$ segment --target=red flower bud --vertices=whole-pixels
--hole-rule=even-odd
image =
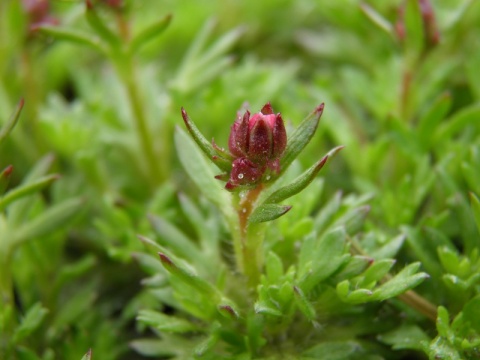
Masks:
[[[236,159],[233,163],[229,181],[227,184],[227,189],[232,189],[238,185],[252,185],[259,181],[267,168],[279,172],[279,160],[285,150],[287,142],[287,136],[283,120],[280,114],[274,114],[271,104],[267,103],[260,112],[250,117],[250,112],[246,111],[243,117],[239,116],[232,126],[229,141],[229,148],[230,152]]]
[[[254,114],[251,118],[248,110],[241,119],[240,116],[232,126],[229,141],[229,147],[231,154],[235,157],[245,157],[257,164],[262,165],[266,164],[268,161],[277,159],[281,156],[285,149],[287,140],[286,132],[283,120],[280,114],[274,114],[271,106],[268,102],[262,109],[261,112]]]

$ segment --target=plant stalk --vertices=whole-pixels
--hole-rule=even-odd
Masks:
[[[247,281],[250,288],[255,288],[259,281],[260,273],[263,263],[262,248],[265,229],[265,224],[249,224],[248,220],[254,209],[255,203],[263,188],[262,183],[255,188],[246,192],[244,196],[235,197],[237,215],[238,219],[238,226],[233,230],[234,236],[234,246],[238,270],[247,277]]]

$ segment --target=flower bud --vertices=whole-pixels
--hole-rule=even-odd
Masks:
[[[30,30],[37,26],[44,25],[58,25],[58,20],[50,15],[50,4],[48,0],[22,0],[22,5],[25,12],[29,18],[29,22]]]
[[[283,120],[280,114],[274,114],[273,110],[269,102],[259,112],[250,117],[250,112],[246,111],[242,118],[240,115],[232,126],[229,141],[229,149],[232,156],[237,159],[233,162],[229,181],[226,187],[228,189],[232,189],[239,185],[253,185],[259,181],[267,169],[270,169],[279,172],[279,160],[285,150],[287,142],[287,136]]]
[[[418,0],[418,7],[422,23],[424,36],[425,40],[425,46],[430,47],[434,46],[438,44],[440,40],[440,33],[436,22],[434,10],[430,0]],[[407,3],[405,0],[403,4],[398,11],[398,20],[395,26],[395,30],[397,34],[398,39],[403,42],[407,38],[405,21]]]

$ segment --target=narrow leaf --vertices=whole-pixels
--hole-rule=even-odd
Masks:
[[[47,309],[43,307],[40,303],[37,303],[31,307],[26,314],[22,321],[20,325],[15,331],[14,335],[13,340],[16,343],[20,341],[28,336],[39,327],[41,323],[47,315],[48,311]]]
[[[12,165],[8,165],[0,174],[0,195],[4,193],[4,192],[7,188],[9,183],[9,179],[11,174],[13,171],[13,167]]]
[[[200,331],[200,328],[189,321],[188,320],[151,310],[141,310],[137,317],[137,321],[141,322],[158,330],[163,331],[174,333],[184,333],[196,331]]]
[[[14,112],[0,130],[0,145],[3,141],[13,129],[15,126],[19,118],[22,109],[24,105],[24,101],[22,98],[17,105],[17,106]]]
[[[324,109],[324,104],[322,103],[309,115],[305,118],[288,138],[287,146],[280,165],[281,171],[283,173],[297,157],[311,139],[316,131],[319,121]]]
[[[218,155],[213,146],[203,135],[190,118],[182,106],[182,116],[188,131],[192,138],[208,159],[215,159],[217,160],[213,163],[223,171],[230,171],[231,165],[226,161],[222,161],[218,157]]]
[[[91,0],[86,0],[86,9],[85,16],[91,28],[95,31],[97,35],[112,46],[116,47],[120,45],[120,38],[106,25],[104,20],[100,17],[93,4]]]
[[[380,28],[390,35],[394,36],[394,30],[393,26],[390,22],[374,9],[371,6],[364,2],[360,2],[360,8],[365,15],[375,24]]]
[[[149,220],[159,237],[159,242],[163,245],[170,249],[177,255],[190,261],[201,260],[201,253],[196,244],[192,242],[189,238],[173,225],[166,220],[159,216],[150,215]]]
[[[172,19],[172,15],[170,14],[163,18],[147,27],[140,32],[140,33],[135,36],[131,43],[130,47],[130,51],[132,54],[137,52],[140,48],[150,41],[161,35],[170,24]]]
[[[50,185],[51,183],[59,178],[59,175],[53,174],[41,178],[37,180],[18,187],[8,192],[5,196],[0,199],[0,211],[2,211],[10,204],[18,199],[32,194],[37,192]]]
[[[480,199],[472,192],[471,191],[470,196],[471,205],[475,221],[479,232],[480,232]]]
[[[323,167],[326,163],[328,159],[332,157],[339,151],[343,148],[343,145],[332,150],[320,160],[306,171],[298,177],[290,184],[279,189],[269,196],[265,201],[265,203],[278,203],[298,193],[307,187],[313,180],[318,173]]]
[[[230,197],[228,192],[222,188],[221,184],[214,178],[215,174],[211,165],[199,151],[193,140],[182,130],[177,128],[175,135],[175,144],[179,158],[185,170],[193,181],[207,198],[220,208],[220,210],[229,215],[229,207],[225,205],[230,203]]]
[[[288,212],[291,208],[291,206],[272,204],[263,204],[255,209],[253,213],[249,216],[248,222],[251,224],[264,222],[274,220],[278,218]]]
[[[206,296],[211,298],[213,301],[217,302],[219,301],[217,291],[212,285],[183,267],[179,266],[168,256],[163,253],[159,253],[160,259],[163,265],[168,272],[179,280],[192,287],[196,289]],[[215,297],[217,300],[215,301]]]
[[[303,292],[299,287],[295,286],[293,287],[294,291],[294,295],[295,302],[298,307],[303,314],[305,315],[308,320],[312,321],[314,320],[316,316],[316,312],[313,306],[308,300]]]
[[[11,240],[14,245],[18,245],[33,238],[38,238],[57,230],[63,225],[77,215],[79,211],[84,203],[84,200],[80,198],[73,198],[75,199],[70,199],[51,207],[46,210],[34,219],[18,228],[14,233]]]
[[[426,279],[430,277],[428,274],[422,272],[418,273],[415,273],[420,265],[420,263],[414,263],[407,266],[395,276],[387,282],[382,285],[375,290],[373,296],[374,300],[382,301],[399,295],[417,286]]]
[[[91,360],[92,358],[92,349],[89,349],[87,353],[83,356],[81,360]]]
[[[62,28],[55,26],[42,25],[34,29],[46,35],[51,36],[59,40],[64,40],[83,45],[87,45],[104,54],[109,54],[105,47],[96,37],[92,37],[91,35],[73,30]]]

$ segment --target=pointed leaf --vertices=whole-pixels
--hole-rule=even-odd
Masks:
[[[263,204],[255,209],[253,213],[249,216],[248,222],[251,224],[264,222],[274,220],[288,212],[291,208],[291,206],[272,204]]]
[[[59,178],[59,175],[53,174],[41,178],[37,180],[15,188],[10,191],[3,196],[0,200],[0,211],[2,211],[11,203],[21,198],[32,194],[38,192],[44,188],[50,185],[51,183]]]
[[[325,164],[329,158],[333,157],[333,156],[344,147],[341,146],[331,150],[326,156],[325,156],[313,166],[298,177],[290,184],[281,188],[276,191],[265,200],[265,203],[278,203],[298,193],[304,189],[312,182],[315,177]]]
[[[316,312],[313,306],[308,300],[303,292],[299,287],[295,286],[293,287],[294,291],[294,295],[295,302],[298,307],[300,310],[306,317],[309,321],[313,321],[316,317]]]
[[[360,7],[363,13],[375,24],[381,29],[388,33],[390,35],[394,35],[394,30],[393,26],[390,22],[374,9],[371,6],[364,2],[360,2]]]
[[[407,266],[401,271],[391,279],[376,289],[372,297],[376,300],[381,301],[397,296],[415,287],[425,280],[431,277],[427,274],[422,272],[416,273],[421,263],[414,263]]]
[[[92,360],[92,351],[90,348],[87,353],[83,356],[81,360]]]
[[[177,127],[175,134],[175,142],[178,155],[185,170],[193,181],[207,198],[219,207],[219,209],[230,216],[228,212],[230,208],[225,204],[230,204],[230,196],[228,192],[223,189],[218,181],[214,179],[215,174],[210,163],[207,162],[205,158],[198,149],[193,140],[182,130]]]
[[[9,183],[9,179],[11,174],[13,171],[13,167],[12,165],[8,165],[0,174],[0,195],[2,195],[7,188]]]
[[[86,0],[86,9],[85,16],[91,28],[95,31],[97,35],[112,46],[117,47],[120,45],[120,40],[119,36],[114,33],[106,24],[104,20],[100,17],[93,4],[91,0]]]
[[[11,239],[13,245],[17,246],[24,242],[33,238],[39,238],[58,229],[78,214],[84,202],[84,200],[80,198],[65,200],[65,201],[49,208],[31,221],[16,229]]]
[[[73,30],[62,28],[55,26],[41,25],[43,26],[36,27],[35,30],[47,35],[51,36],[59,40],[64,40],[83,45],[87,45],[104,54],[108,54],[108,52],[103,44],[95,37],[93,37],[89,34],[80,32]]]
[[[284,173],[290,165],[297,157],[311,139],[316,131],[318,124],[324,108],[324,104],[322,103],[308,116],[304,119],[289,137],[287,142],[287,146],[280,163],[281,172]]]
[[[174,254],[192,262],[196,260],[202,260],[202,255],[197,245],[183,233],[173,225],[166,220],[159,216],[150,215],[149,219],[155,231],[159,236],[159,242],[167,248],[172,250]]]
[[[470,197],[471,205],[474,217],[479,233],[480,233],[480,200],[475,194],[471,192],[470,195]]]
[[[322,281],[326,279],[331,275],[343,264],[347,261],[350,255],[345,253],[346,245],[346,234],[344,228],[337,228],[322,236],[315,246],[310,255],[311,261],[307,263],[307,266],[298,273],[299,278],[298,285],[307,295],[312,288]]]
[[[172,19],[172,15],[170,14],[152,24],[144,29],[138,34],[134,38],[131,43],[130,48],[130,53],[134,54],[144,45],[150,41],[161,35],[170,24]]]
[[[175,316],[167,315],[166,314],[151,310],[141,310],[136,320],[163,332],[179,333],[196,332],[200,330],[200,328],[189,321]]]
[[[41,323],[45,318],[48,312],[49,311],[40,304],[41,303],[37,303],[30,308],[21,322],[20,326],[16,329],[12,340],[16,343],[20,341],[28,336],[39,327]]]
[[[163,265],[168,272],[177,279],[201,292],[204,295],[210,298],[214,303],[220,301],[218,291],[211,284],[194,274],[190,271],[182,267],[176,263],[168,256],[163,253],[159,253],[160,259]]]
[[[207,141],[206,139],[190,118],[184,108],[180,109],[187,129],[191,137],[209,160],[216,159],[212,162],[220,169],[229,172],[231,169],[231,165],[228,161],[220,159],[211,142]],[[178,147],[179,146],[184,144],[177,144],[177,151],[179,150]]]
[[[19,118],[22,109],[24,105],[24,101],[22,98],[17,105],[17,106],[14,112],[10,117],[6,123],[1,127],[0,132],[0,145],[3,141],[13,129],[15,126]]]

